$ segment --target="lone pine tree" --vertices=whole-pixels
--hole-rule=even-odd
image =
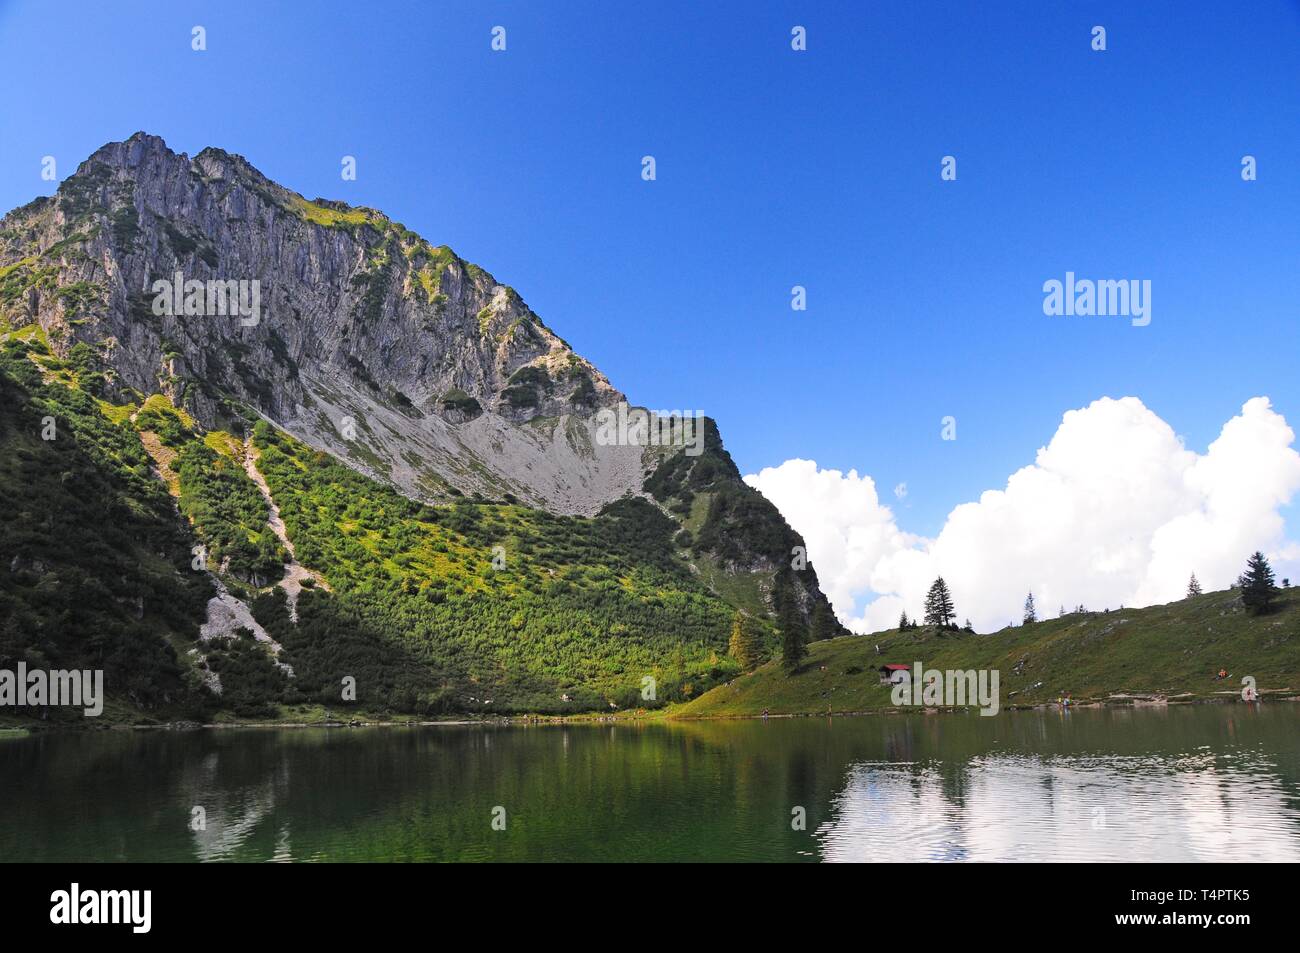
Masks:
[[[933,583],[927,595],[925,605],[925,624],[947,628],[952,627],[955,616],[955,609],[948,588],[940,575]]]
[[[743,672],[750,671],[759,665],[761,646],[754,625],[743,612],[738,611],[734,614],[728,653],[740,666]]]
[[[1268,611],[1277,592],[1273,573],[1265,556],[1258,551],[1249,558],[1246,572],[1238,580],[1238,585],[1242,588],[1242,602],[1252,614],[1259,615]]]

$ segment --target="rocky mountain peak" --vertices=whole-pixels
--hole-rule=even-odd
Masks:
[[[606,378],[549,329],[515,291],[443,245],[437,247],[381,213],[336,201],[310,200],[267,179],[242,157],[211,147],[193,158],[173,152],[158,136],[138,134],[98,149],[50,199],[20,209],[4,220],[3,254],[25,264],[5,305],[10,325],[39,322],[58,348],[84,341],[102,353],[120,387],[146,393],[162,390],[212,427],[253,412],[425,498],[451,490],[513,495],[564,511],[588,512],[638,486],[645,469],[639,454],[601,453],[591,446],[590,415],[623,399]],[[158,313],[158,282],[175,284],[204,283],[202,313]],[[207,314],[208,285],[236,281],[248,314]],[[570,447],[563,460],[545,466],[557,443]],[[551,474],[530,486],[538,468]]]
[[[600,412],[625,406],[625,397],[532,311],[516,291],[444,245],[435,245],[381,212],[331,200],[307,198],[270,180],[241,156],[210,146],[193,158],[172,151],[161,138],[141,132],[96,150],[49,198],[38,199],[0,219],[0,332],[37,326],[57,355],[92,361],[105,378],[104,399],[125,406],[160,392],[207,428],[241,433],[260,418],[417,500],[436,503],[467,495],[518,501],[553,513],[591,516],[629,495],[653,500],[685,529],[679,544],[718,572],[750,576],[758,601],[806,616],[827,607],[810,566],[794,565],[803,544],[771,505],[741,480],[710,421],[703,447],[602,439]]]

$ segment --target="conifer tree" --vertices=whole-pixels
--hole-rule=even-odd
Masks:
[[[795,668],[806,654],[806,644],[808,640],[808,633],[795,592],[791,574],[788,570],[779,574],[774,583],[773,599],[781,638],[783,661],[788,668]]]
[[[1258,551],[1249,558],[1247,570],[1237,581],[1242,590],[1242,600],[1247,609],[1257,616],[1269,610],[1277,591],[1271,567],[1263,554]]]
[[[1188,584],[1187,595],[1188,598],[1201,595],[1202,593],[1202,588],[1194,572],[1193,573]]]
[[[734,615],[731,637],[729,643],[728,653],[740,665],[742,672],[748,672],[757,666],[760,660],[760,644],[752,623],[744,613],[738,610]]]
[[[951,627],[955,616],[955,611],[949,590],[941,576],[935,580],[928,593],[925,604],[925,624],[930,625],[936,625],[945,628]]]
[[[1036,609],[1033,595],[1031,591],[1027,597],[1024,607],[1023,623],[1027,625],[1032,624],[1037,622]]]
[[[811,630],[810,637],[812,641],[819,641],[832,638],[838,633],[838,623],[829,602],[823,600],[816,603],[813,609],[811,624]]]
[[[794,613],[783,613],[781,620],[782,648],[782,656],[783,664],[789,669],[795,669],[806,655],[805,636],[803,628]]]

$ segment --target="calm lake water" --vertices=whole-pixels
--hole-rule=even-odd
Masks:
[[[107,732],[34,736],[0,741],[0,861],[137,861],[492,861],[759,861],[1300,860],[1300,705],[1279,703],[1255,708],[1242,705],[1006,714],[990,718],[954,715],[573,726]],[[206,811],[206,831],[189,830],[195,806]],[[792,830],[795,807],[806,811],[806,829]],[[505,830],[492,829],[497,807],[504,808]]]

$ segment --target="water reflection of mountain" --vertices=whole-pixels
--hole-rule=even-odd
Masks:
[[[1294,743],[1300,707],[1278,705],[1260,712],[1240,706],[1133,712],[1013,713],[997,717],[926,715],[562,726],[279,731],[115,732],[35,736],[0,745],[0,855],[9,860],[871,860],[1300,859],[1300,753]],[[190,829],[193,807],[206,810],[207,830]],[[506,830],[490,826],[496,807],[505,810]]]

